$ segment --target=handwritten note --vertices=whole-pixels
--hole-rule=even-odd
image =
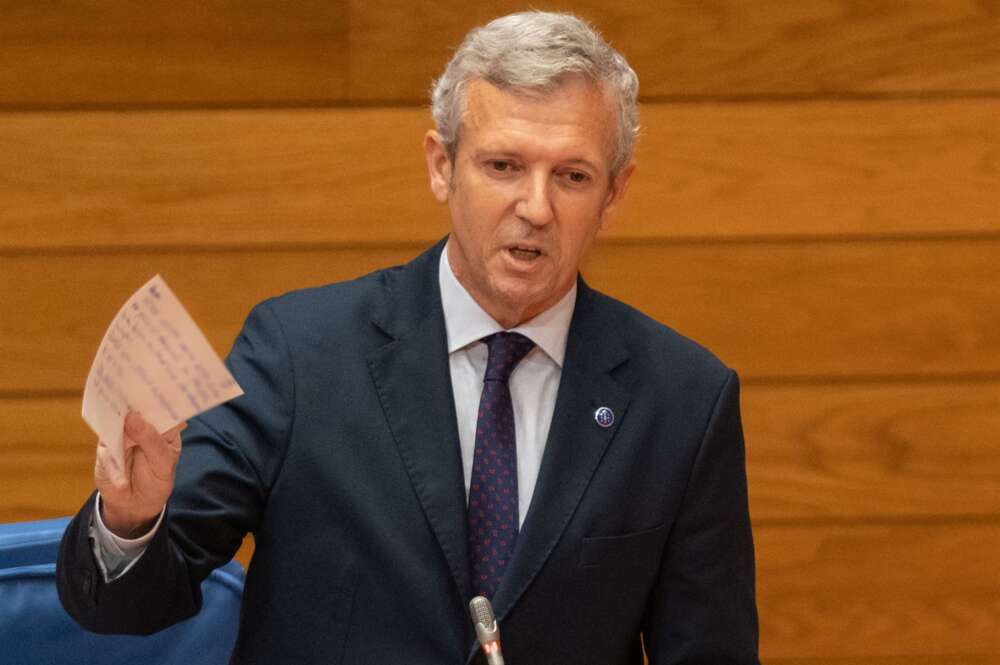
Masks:
[[[191,417],[242,394],[242,390],[212,348],[204,335],[162,278],[158,274],[131,296],[112,321],[101,343],[88,376],[84,392],[82,418],[122,463],[123,459],[123,423],[128,410],[136,410],[161,433]]]

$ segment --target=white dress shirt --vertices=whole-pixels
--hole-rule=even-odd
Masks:
[[[515,368],[508,381],[514,411],[517,462],[519,523],[523,523],[532,498],[553,415],[565,352],[569,326],[575,306],[577,288],[575,282],[569,292],[552,307],[530,320],[509,330],[531,339],[536,345]],[[505,329],[483,310],[456,278],[447,259],[447,245],[441,256],[439,278],[446,328],[450,370],[462,457],[466,495],[469,490],[475,445],[476,424],[488,357],[488,348],[481,338]]]
[[[569,327],[575,307],[577,289],[575,281],[569,292],[548,310],[510,330],[531,339],[536,345],[515,368],[508,382],[514,411],[517,459],[519,523],[523,523],[531,502],[554,411],[564,358]],[[505,329],[483,310],[456,278],[448,261],[446,244],[439,263],[439,284],[446,328],[449,363],[467,498],[470,487],[479,404],[488,357],[488,348],[481,338]],[[118,537],[107,529],[100,516],[98,494],[90,532],[95,557],[106,581],[112,580],[127,572],[141,556],[162,520],[163,514],[150,532],[136,539],[129,540]]]

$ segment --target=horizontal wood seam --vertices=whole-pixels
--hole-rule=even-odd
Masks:
[[[0,257],[39,256],[86,256],[161,253],[227,253],[298,252],[396,250],[421,250],[428,246],[430,239],[364,242],[354,241],[332,242],[301,242],[218,244],[144,244],[26,247],[0,247]],[[598,240],[597,247],[618,247],[651,246],[661,247],[682,246],[786,245],[807,244],[924,243],[983,241],[1000,241],[1000,230],[996,231],[901,233],[844,234],[828,235],[816,234],[802,235],[798,234],[720,237],[714,236],[638,237],[606,238]]]
[[[830,517],[788,518],[766,518],[752,519],[753,527],[758,528],[780,527],[785,528],[843,527],[849,528],[884,527],[933,527],[963,525],[977,525],[981,526],[1000,525],[1000,512],[996,513],[931,515],[910,516],[904,515],[895,516],[879,515]],[[753,497],[751,497],[751,513],[753,508]]]
[[[1000,382],[1000,372],[985,372],[979,373],[884,375],[828,376],[823,375],[790,377],[761,375],[741,377],[741,383],[744,388],[751,387],[773,388],[792,387],[803,387],[831,385],[879,386],[890,385],[918,385],[922,386],[966,384],[983,384]],[[48,390],[12,389],[0,389],[0,400],[16,400],[77,399],[82,398],[82,390],[58,389]]]
[[[920,665],[957,665],[961,662],[965,665],[997,665],[997,654],[989,654],[976,651],[958,653],[915,656],[909,653],[901,653],[897,655],[867,655],[855,657],[836,656],[824,657],[794,657],[766,658],[766,665],[858,665],[862,664],[883,665],[895,664]]]
[[[800,376],[766,375],[761,374],[740,379],[743,386],[776,387],[802,387],[828,385],[885,385],[918,384],[924,386],[936,384],[975,383],[990,383],[1000,381],[1000,372],[972,372],[878,375],[810,375]]]
[[[429,98],[397,98],[349,99],[284,99],[213,102],[209,101],[154,103],[101,103],[37,104],[0,101],[0,113],[103,111],[114,112],[129,111],[214,110],[305,109],[352,109],[417,108],[429,106]],[[688,94],[654,95],[640,97],[640,104],[710,104],[783,103],[886,101],[912,101],[917,102],[967,100],[1000,100],[1000,90],[943,90],[858,91],[778,92],[765,92],[726,94]]]

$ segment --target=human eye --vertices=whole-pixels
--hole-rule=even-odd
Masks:
[[[569,184],[576,187],[588,185],[591,182],[592,178],[587,172],[575,169],[569,169],[560,174],[562,179]]]
[[[517,166],[513,161],[502,159],[489,159],[484,162],[485,169],[491,174],[505,176],[513,173],[517,170]]]

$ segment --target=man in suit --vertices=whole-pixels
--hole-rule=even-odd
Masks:
[[[126,420],[127,465],[118,469],[99,443],[95,475],[100,496],[89,499],[63,539],[58,583],[64,606],[81,624],[98,632],[151,633],[198,611],[200,580],[234,554],[246,532],[256,536],[233,663],[464,663],[480,658],[465,606],[476,593],[493,598],[509,663],[642,663],[643,644],[651,663],[757,663],[757,622],[737,378],[709,352],[635,310],[590,289],[577,274],[582,258],[627,188],[637,127],[637,79],[625,60],[580,20],[564,15],[533,12],[503,17],[467,35],[432,92],[436,128],[424,142],[432,194],[450,209],[452,233],[408,265],[266,301],[254,309],[226,362],[246,394],[193,420],[182,436],[176,429],[160,435],[135,413]]]

